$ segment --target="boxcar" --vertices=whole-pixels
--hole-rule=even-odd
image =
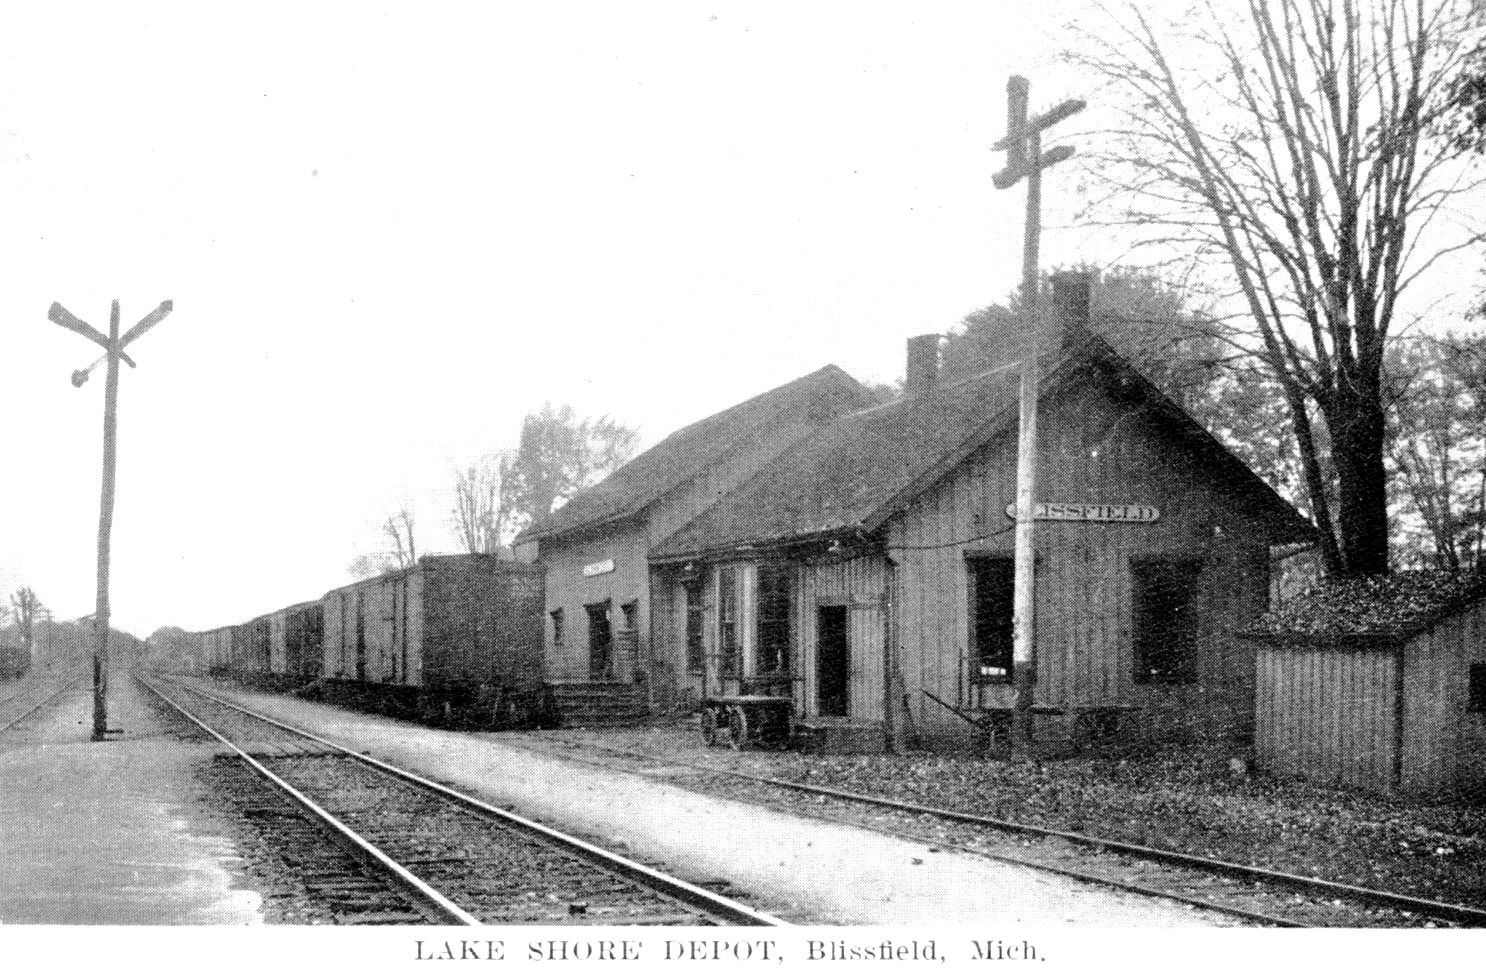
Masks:
[[[301,683],[319,679],[323,673],[324,604],[318,600],[286,608],[283,612],[284,669],[288,678]]]
[[[192,635],[200,639],[201,645],[199,649],[201,653],[207,660],[208,672],[215,676],[225,675],[231,672],[233,667],[232,640],[234,627],[226,626]]]
[[[484,724],[519,724],[540,720],[542,675],[544,570],[536,565],[502,561],[490,555],[425,556],[413,566],[331,591],[323,599],[323,674],[328,681],[359,686],[359,696],[386,710],[434,720]]]

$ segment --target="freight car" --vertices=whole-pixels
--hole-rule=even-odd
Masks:
[[[235,627],[227,626],[189,635],[200,639],[200,647],[196,649],[207,659],[209,673],[215,676],[224,676],[230,674],[232,667],[232,638]]]
[[[31,664],[30,654],[23,648],[9,645],[0,646],[0,680],[8,680],[22,677],[29,671]]]
[[[284,674],[290,680],[298,684],[312,682],[322,677],[324,666],[324,606],[322,601],[312,601],[286,608],[283,612]]]
[[[323,689],[330,698],[435,723],[487,727],[522,726],[549,723],[551,706],[544,697],[542,679],[544,571],[536,565],[502,561],[491,555],[424,556],[413,566],[331,591],[322,599]]]
[[[252,686],[272,690],[290,690],[301,687],[319,677],[322,647],[318,636],[323,625],[314,619],[324,612],[319,601],[294,605],[263,615],[233,629],[231,673],[234,678]]]

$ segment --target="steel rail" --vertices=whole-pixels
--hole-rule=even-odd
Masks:
[[[289,783],[278,776],[242,749],[179,704],[141,675],[135,677],[148,689],[204,731],[231,750],[257,772],[317,818],[364,860],[392,876],[412,903],[437,923],[449,922],[469,926],[483,926],[479,920],[448,899],[335,817]]]
[[[721,768],[588,742],[590,747],[623,755],[641,757],[664,764],[733,777],[790,790],[938,818],[1020,834],[1060,839],[1100,850],[1217,873],[1234,878],[1273,883],[1295,889],[1413,912],[1475,927],[1486,926],[1486,910],[1311,877],[1173,851],[1046,828],[995,817],[989,817],[832,788],[769,778],[732,769]]]
[[[785,921],[712,892],[510,811],[505,810],[361,752],[357,752],[306,730],[250,709],[212,693],[177,681],[181,688],[284,730],[295,733],[424,789],[440,794],[479,814],[537,835],[550,842],[576,853],[625,877],[712,915],[723,917],[742,926],[791,926]]]
[[[83,681],[85,675],[78,675],[64,683],[60,688],[29,708],[25,712],[0,726],[0,732],[9,730],[69,691]]]

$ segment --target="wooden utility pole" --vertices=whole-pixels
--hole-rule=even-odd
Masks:
[[[136,367],[124,350],[126,346],[162,320],[173,308],[172,300],[167,300],[120,337],[120,303],[114,299],[111,308],[109,333],[107,337],[54,301],[48,315],[52,322],[82,335],[104,347],[105,355],[86,368],[72,372],[73,387],[81,387],[97,364],[107,362],[103,434],[103,466],[97,549],[97,575],[93,666],[94,694],[92,739],[96,741],[104,740],[110,733],[107,724],[107,688],[109,669],[109,627],[110,623],[109,582],[110,551],[115,489],[118,370],[120,359]]]
[[[997,189],[1007,189],[1025,177],[1028,183],[1024,232],[1023,323],[1027,344],[1020,371],[1019,420],[1014,571],[1013,644],[1013,683],[1015,695],[1012,717],[1012,750],[1014,757],[1025,758],[1031,752],[1033,739],[1032,708],[1036,680],[1034,507],[1035,503],[1039,361],[1038,356],[1038,302],[1041,190],[1041,171],[1072,156],[1074,149],[1061,145],[1044,154],[1041,150],[1041,131],[1085,108],[1083,100],[1069,100],[1029,120],[1027,115],[1030,85],[1026,78],[1014,75],[1008,80],[1007,134],[993,148],[1007,151],[1007,165],[992,178]]]

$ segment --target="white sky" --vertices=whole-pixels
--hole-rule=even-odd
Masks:
[[[969,310],[1004,297],[1019,280],[1023,192],[992,189],[1009,72],[1032,76],[1034,110],[1074,94],[1099,99],[1054,70],[1057,15],[1036,4],[360,4],[144,5],[7,4],[0,12],[0,317],[4,331],[0,404],[8,430],[0,492],[0,591],[28,582],[60,618],[93,610],[103,369],[80,391],[67,382],[99,349],[45,319],[52,300],[106,331],[110,299],[121,299],[124,328],[169,297],[176,312],[130,349],[140,368],[122,371],[112,604],[116,625],[143,635],[165,623],[200,629],[237,621],[343,584],[349,560],[378,546],[377,523],[406,496],[417,510],[421,551],[454,550],[446,490],[455,464],[515,443],[522,415],[548,400],[639,426],[648,444],[687,423],[832,361],[864,381],[899,378],[906,336],[949,329]],[[1050,177],[1044,266],[1090,257],[1087,239],[1056,225],[1063,188]]]

